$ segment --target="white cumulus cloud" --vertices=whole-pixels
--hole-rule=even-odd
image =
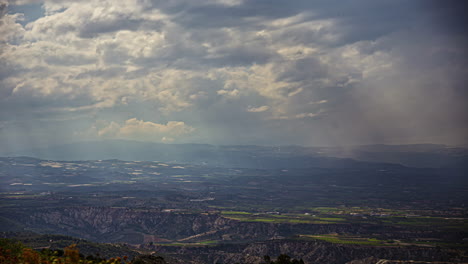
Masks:
[[[136,118],[131,118],[121,124],[117,122],[108,122],[104,121],[96,122],[94,126],[85,133],[89,137],[95,137],[105,139],[124,139],[144,141],[165,142],[172,142],[194,132],[196,129],[188,125],[181,121],[170,121],[165,124],[154,123],[154,122],[140,120]]]
[[[248,107],[247,110],[249,112],[264,112],[270,109],[270,107],[266,105],[262,105],[264,106],[256,107]]]

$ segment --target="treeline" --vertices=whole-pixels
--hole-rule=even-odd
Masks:
[[[130,260],[127,256],[110,258],[102,258],[98,256],[91,255],[85,256],[79,252],[79,250],[75,243],[62,249],[54,249],[44,248],[40,250],[35,250],[22,244],[21,242],[10,239],[0,238],[0,264],[168,264],[161,256],[143,255],[138,256]],[[281,254],[274,261],[268,256],[264,256],[264,262],[261,264],[304,264],[303,260],[293,259],[287,255]]]
[[[63,249],[69,245],[76,244],[79,249],[80,254],[87,256],[91,255],[99,257],[103,259],[107,259],[118,256],[122,257],[125,255],[132,259],[140,254],[125,244],[117,244],[97,243],[78,238],[60,235],[44,234],[38,234],[30,232],[0,232],[0,238],[7,238],[22,242],[26,246],[32,248],[42,248]]]
[[[20,242],[8,239],[0,239],[0,264],[137,264],[139,260],[131,261],[125,256],[106,259],[90,255],[85,257],[85,256],[79,253],[79,249],[74,244],[64,248],[63,250],[59,249],[55,250],[47,249],[41,249],[40,252],[25,246]]]

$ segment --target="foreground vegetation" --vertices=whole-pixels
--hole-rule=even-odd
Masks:
[[[45,249],[35,250],[22,244],[22,243],[14,240],[2,238],[4,239],[0,239],[0,264],[165,264],[167,263],[162,256],[146,255],[140,255],[130,260],[127,256],[110,258],[100,258],[95,256],[89,255],[85,257],[80,253],[76,244],[73,244],[62,249]],[[295,259],[285,254],[281,254],[274,260],[267,255],[264,256],[262,264],[304,264],[303,259]]]
[[[8,239],[0,239],[0,263],[3,264],[78,264],[82,263],[89,264],[134,264],[138,262],[129,260],[127,256],[105,259],[90,255],[86,257],[79,253],[79,250],[75,244],[65,247],[63,250],[59,249],[55,250],[49,249],[41,249],[40,252],[25,246],[20,242]]]

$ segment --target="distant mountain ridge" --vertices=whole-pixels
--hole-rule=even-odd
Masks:
[[[377,145],[367,145],[344,148],[329,148],[325,150],[326,155],[335,157],[348,158],[352,158],[356,160],[370,162],[382,162],[398,164],[410,167],[433,168],[459,168],[468,169],[468,149],[460,147],[450,147],[438,144],[421,144],[399,145],[387,145],[379,144]]]
[[[387,163],[398,164],[411,167],[458,167],[465,167],[468,162],[468,150],[463,148],[450,148],[443,145],[426,144],[408,145],[369,145],[353,147],[312,147],[290,146],[276,146],[232,145],[218,146],[206,144],[169,144],[133,141],[119,140],[109,140],[107,141],[83,142],[73,143],[45,148],[25,150],[12,152],[0,151],[0,156],[28,156],[42,159],[61,160],[102,160],[109,159],[130,160],[174,162],[198,164],[205,164],[210,166],[256,168],[279,168],[286,167],[295,168],[318,167],[341,167],[372,166],[368,163]]]

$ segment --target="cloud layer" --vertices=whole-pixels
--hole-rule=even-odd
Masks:
[[[95,123],[91,128],[82,135],[78,132],[76,136],[83,136],[90,139],[119,139],[143,141],[166,142],[171,142],[175,140],[175,138],[179,138],[192,133],[195,129],[187,125],[183,122],[171,121],[166,124],[160,124],[136,119],[135,117],[127,120],[122,124],[115,122],[108,122],[100,120]]]
[[[99,0],[81,1],[63,0],[29,1],[6,1],[0,0],[0,141],[23,142],[22,136],[47,144],[72,140],[86,140],[92,128],[99,138],[125,138],[156,141],[197,142],[220,144],[270,144],[341,145],[375,143],[419,143],[423,142],[465,144],[468,120],[466,113],[467,39],[461,12],[463,4],[426,1],[362,1],[356,3],[337,1],[272,1],[213,0],[191,1],[182,0],[160,1],[138,0],[121,1]],[[49,128],[61,136],[51,137]]]

